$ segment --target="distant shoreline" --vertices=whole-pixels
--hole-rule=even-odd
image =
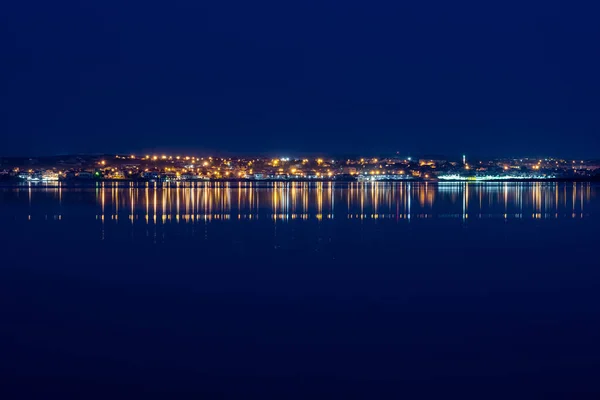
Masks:
[[[191,185],[206,184],[233,183],[250,183],[259,184],[264,183],[268,184],[277,183],[336,183],[340,184],[357,183],[364,183],[368,184],[379,183],[408,183],[425,184],[467,183],[471,184],[508,183],[586,183],[596,183],[600,182],[600,178],[595,178],[585,177],[583,178],[562,178],[536,179],[532,178],[520,179],[459,180],[419,179],[382,179],[370,181],[366,180],[332,179],[225,179],[165,181],[157,180],[129,179],[75,179],[52,181],[27,181],[15,179],[0,180],[0,187],[45,186],[89,186],[93,186],[104,183],[118,183],[151,184],[159,186],[175,184]]]

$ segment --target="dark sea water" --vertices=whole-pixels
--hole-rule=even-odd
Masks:
[[[275,184],[119,185],[110,183],[86,186],[0,186],[0,337],[0,390],[3,398],[234,398],[238,399],[382,398],[566,398],[600,398],[600,186],[588,183],[399,184],[281,183]]]

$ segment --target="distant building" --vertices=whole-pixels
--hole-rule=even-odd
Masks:
[[[159,175],[158,172],[154,171],[144,171],[143,173],[142,171],[141,177],[144,179],[148,179],[155,180],[159,179]]]
[[[118,170],[114,170],[109,173],[108,176],[111,179],[124,179],[125,177],[124,173],[122,171]]]
[[[180,176],[181,181],[182,180],[194,180],[201,179],[201,176],[194,174],[189,173],[185,173]]]
[[[175,172],[165,172],[161,174],[161,176],[162,180],[167,181],[175,181],[177,178],[177,176]]]
[[[422,166],[426,166],[437,167],[446,163],[447,163],[447,160],[439,158],[421,158],[423,159],[419,159],[419,165]]]
[[[79,179],[92,179],[94,178],[94,174],[91,172],[85,171],[81,171],[76,174],[76,177]]]
[[[26,171],[20,171],[17,173],[17,177],[20,179],[26,179],[30,176],[30,172]]]

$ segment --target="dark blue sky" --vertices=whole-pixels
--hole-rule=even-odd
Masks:
[[[1,155],[194,149],[193,151],[315,153],[380,153],[384,152],[498,155],[557,155],[583,157],[600,156],[600,25],[597,21],[600,7],[591,1],[448,1],[436,0],[414,1],[206,1],[191,0],[153,1],[40,1],[25,0],[6,2],[0,15]]]

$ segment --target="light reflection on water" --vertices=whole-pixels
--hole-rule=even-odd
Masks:
[[[591,183],[401,183],[334,183],[330,182],[308,183],[297,182],[263,183],[240,182],[236,183],[165,184],[99,183],[94,186],[22,186],[0,189],[0,204],[10,202],[26,206],[27,211],[23,216],[29,219],[40,218],[60,220],[73,207],[93,207],[95,220],[152,224],[167,223],[189,223],[198,221],[271,219],[275,221],[346,218],[355,220],[376,219],[403,221],[431,218],[479,219],[488,218],[548,219],[567,218],[579,219],[589,217],[598,187]],[[17,219],[21,214],[12,212]]]

